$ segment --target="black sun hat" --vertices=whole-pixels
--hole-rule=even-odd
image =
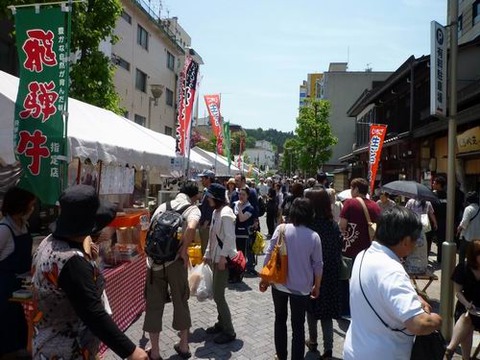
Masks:
[[[216,183],[214,183],[209,186],[206,193],[206,196],[220,201],[226,201],[226,188],[220,184]]]
[[[59,197],[60,210],[60,214],[56,222],[56,228],[53,234],[54,237],[66,237],[87,236],[98,232],[111,222],[115,218],[116,214],[115,206],[107,202],[100,202],[94,188],[88,185],[75,185],[65,190]]]

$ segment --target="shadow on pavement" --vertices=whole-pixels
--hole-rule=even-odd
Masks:
[[[244,282],[239,282],[237,283],[229,283],[228,285],[228,289],[231,290],[242,292],[249,291],[253,290],[252,289],[249,285]]]
[[[192,353],[194,359],[213,359],[218,360],[225,359],[229,359],[233,356],[237,357],[239,354],[233,354],[240,351],[244,347],[244,343],[241,339],[237,339],[230,343],[226,344],[219,345],[213,342],[213,338],[206,340],[203,346],[198,346],[193,354]],[[213,351],[217,355],[212,356],[212,349],[218,349]],[[178,356],[174,356],[170,358],[178,358]]]

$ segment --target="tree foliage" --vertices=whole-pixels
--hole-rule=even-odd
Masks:
[[[85,3],[73,3],[71,39],[71,53],[75,54],[76,60],[70,67],[70,77],[71,83],[69,95],[79,100],[123,114],[123,110],[119,107],[120,99],[115,90],[113,79],[115,68],[108,57],[99,50],[100,42],[105,41],[110,41],[114,43],[117,39],[114,35],[116,21],[122,12],[122,5],[120,0],[104,0],[100,1],[90,0]],[[0,0],[0,17],[8,16],[13,20],[11,13],[6,7],[11,4],[20,5],[49,2],[49,0]]]
[[[283,150],[283,146],[286,140],[294,137],[293,132],[283,132],[273,129],[263,130],[261,127],[256,129],[245,129],[247,136],[255,139],[256,140],[265,140],[271,142],[281,153]],[[249,142],[247,137],[247,148],[254,147],[255,143],[253,142],[252,146],[248,146],[252,143]]]
[[[282,165],[283,171],[291,171],[300,170],[309,176],[315,174],[320,167],[332,157],[332,147],[339,141],[332,133],[330,124],[328,120],[330,112],[330,103],[325,100],[318,100],[308,99],[304,107],[300,108],[300,113],[297,119],[297,126],[295,130],[295,137],[285,142],[284,146],[285,150]]]

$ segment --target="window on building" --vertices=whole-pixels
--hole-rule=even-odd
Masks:
[[[134,122],[140,125],[145,127],[146,125],[146,117],[136,114],[135,114],[134,118]]]
[[[474,25],[480,22],[480,0],[477,0],[473,3],[472,8],[472,25]]]
[[[118,66],[128,71],[130,71],[130,63],[126,61],[126,60],[115,54],[113,54],[113,62]]]
[[[175,59],[175,58],[168,50],[167,53],[167,68],[173,71],[174,71]]]
[[[458,18],[458,36],[461,36],[462,35],[463,25],[463,14],[461,14]]]
[[[146,93],[147,83],[147,76],[145,73],[138,69],[136,69],[136,79],[135,83],[136,89]]]
[[[164,131],[166,135],[171,136],[173,135],[173,128],[168,126],[165,126],[165,131]]]
[[[127,23],[131,24],[132,22],[132,17],[127,13],[123,10],[121,14],[121,16]]]
[[[137,30],[137,42],[140,46],[146,50],[148,50],[148,39],[149,35],[148,33],[142,26],[138,25]]]
[[[166,104],[173,107],[174,101],[173,91],[167,88],[166,91]]]

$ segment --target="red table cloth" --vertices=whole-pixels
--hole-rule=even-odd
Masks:
[[[140,256],[131,262],[127,262],[114,268],[104,270],[103,274],[106,281],[106,291],[109,303],[113,313],[112,318],[121,330],[125,331],[132,323],[145,309],[144,290],[146,274],[146,262],[144,256]],[[100,349],[100,354],[103,354],[108,348],[102,343]]]

